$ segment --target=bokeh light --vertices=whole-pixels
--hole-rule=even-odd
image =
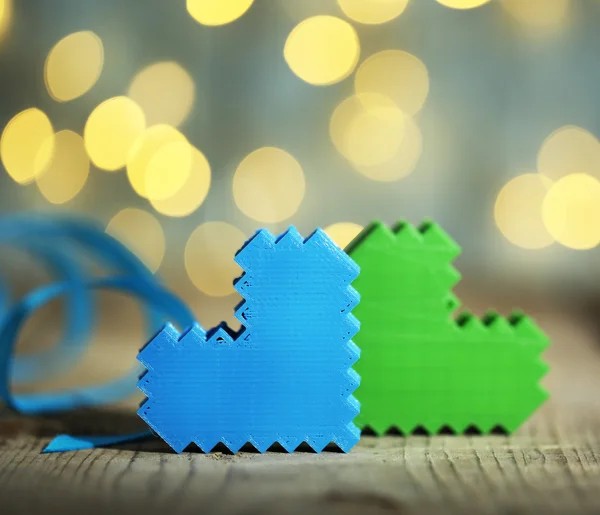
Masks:
[[[87,152],[94,165],[101,169],[108,171],[116,171],[124,167],[129,153],[134,143],[143,132],[145,128],[145,117],[142,109],[137,103],[125,96],[119,96],[108,99],[97,106],[89,116],[84,129],[84,139]]]
[[[85,148],[83,138],[78,134],[69,130],[63,130],[55,134],[54,150],[50,164],[36,179],[37,186],[42,195],[53,204],[63,204],[74,198],[83,188],[88,178],[90,163]]]
[[[357,22],[365,24],[381,24],[392,20],[398,17],[405,9],[409,0],[338,0],[338,3],[345,15]]]
[[[391,160],[399,150],[405,134],[406,116],[396,105],[393,101],[386,97],[377,93],[366,93],[359,95],[354,95],[343,100],[335,109],[330,120],[330,136],[337,150],[354,165],[369,167],[379,165]]]
[[[543,143],[538,154],[537,165],[538,171],[550,178],[557,179],[570,174],[579,173],[585,173],[593,176],[600,177],[600,143],[596,137],[585,129],[575,126],[564,126],[553,132]]]
[[[191,111],[195,100],[196,89],[193,79],[185,69],[177,63],[172,61],[154,63],[144,68],[133,78],[127,95],[139,104],[144,111],[147,125],[162,124],[167,124],[177,127],[187,118]]]
[[[558,26],[564,22],[567,17],[570,5],[570,0],[501,0],[501,4],[508,13],[517,21],[528,26],[542,28],[552,28]]]
[[[211,26],[225,25],[241,17],[251,6],[254,0],[187,0],[186,4],[189,14],[200,24]]]
[[[233,195],[238,208],[247,216],[262,223],[276,223],[287,219],[296,213],[304,197],[305,191],[305,180],[303,171],[297,160],[283,149],[272,147],[263,147],[254,151],[244,158],[237,168],[233,180]]]
[[[241,270],[234,260],[234,255],[242,246],[247,239],[243,232],[231,224],[218,221],[204,223],[197,227],[190,236],[185,247],[184,258],[186,271],[191,281],[199,290],[208,295],[218,297],[226,296],[234,292],[233,280],[241,275]]]
[[[50,121],[46,114],[37,108],[29,108],[14,116],[5,126],[0,139],[0,157],[7,172],[15,181],[21,184],[26,184],[34,181],[36,177],[44,171],[49,164],[54,150],[54,130]]]
[[[353,168],[363,175],[372,180],[383,182],[390,182],[399,180],[404,178],[411,174],[415,169],[421,156],[423,148],[423,141],[422,134],[418,126],[412,118],[406,118],[404,126],[404,134],[397,151],[389,161],[375,165],[369,166],[353,164]]]
[[[479,7],[491,1],[489,0],[437,0],[437,2],[444,6],[449,7],[455,9],[470,9],[474,8]],[[523,1],[529,1],[525,0]]]
[[[127,159],[127,176],[132,187],[137,194],[145,198],[152,197],[160,201],[173,195],[183,184],[189,176],[192,162],[192,150],[186,137],[179,131],[173,127],[165,124],[158,124],[148,128],[138,137],[132,146]],[[170,165],[166,159],[169,153],[175,161]],[[168,146],[169,150],[157,157],[158,152]],[[161,186],[165,186],[166,190],[161,192]],[[153,163],[151,170],[149,165]]]
[[[354,223],[346,222],[341,222],[327,226],[324,230],[328,235],[339,247],[343,249],[363,230],[363,226]]]
[[[524,249],[541,249],[551,245],[555,240],[546,228],[542,216],[542,206],[548,190],[552,185],[552,181],[537,173],[527,173],[514,178],[504,185],[497,197],[494,208],[494,218],[499,229],[508,241]]]
[[[188,178],[181,188],[173,195],[164,199],[149,198],[152,207],[158,212],[164,215],[174,217],[184,217],[194,212],[204,201],[210,188],[211,182],[211,170],[210,165],[204,154],[194,147],[191,147],[192,153],[192,162]]]
[[[365,97],[378,97],[378,100],[369,100],[367,108],[361,109],[351,121],[345,132],[345,144],[348,157],[353,164],[360,166],[374,166],[389,162],[398,151],[404,136],[405,126],[405,114],[385,97],[380,97],[376,94],[369,93],[357,98],[363,102]]]
[[[187,142],[175,142],[161,147],[152,157],[149,162],[146,170],[145,185],[146,196],[151,199],[163,200],[171,197],[179,191],[187,181],[190,175],[192,163],[192,146]]]
[[[339,82],[351,74],[357,64],[360,54],[360,43],[355,29],[347,22],[337,17],[320,15],[308,18],[299,23],[291,32],[286,41],[284,49],[284,57],[290,68],[298,77],[310,84],[317,85],[328,85]]]
[[[369,56],[359,67],[355,76],[355,90],[357,94],[375,92],[387,96],[396,103],[399,108],[409,115],[413,115],[419,111],[425,102],[429,92],[429,77],[427,69],[422,61],[412,54],[399,50],[385,50]]]
[[[44,74],[46,89],[52,98],[60,102],[66,102],[81,96],[92,88],[100,76],[104,61],[104,51],[101,39],[94,33],[90,31],[81,31],[69,35],[58,41],[50,51],[45,61]]]
[[[160,268],[165,252],[165,236],[160,223],[154,216],[146,211],[135,208],[125,208],[117,213],[109,222],[106,227],[106,232],[123,243],[127,247],[154,273]]]
[[[0,42],[6,34],[11,24],[12,18],[13,7],[12,2],[14,0],[0,0]]]
[[[580,173],[565,176],[555,182],[548,192],[542,206],[542,216],[546,228],[556,241],[569,248],[583,250],[594,248],[600,243],[600,181],[589,175]]]

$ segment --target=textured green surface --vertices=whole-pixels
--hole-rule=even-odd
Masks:
[[[485,434],[498,425],[510,432],[515,431],[549,396],[538,384],[549,369],[540,356],[549,343],[543,332],[526,315],[515,313],[506,319],[492,312],[480,319],[468,313],[453,315],[460,302],[451,291],[461,277],[451,263],[460,254],[461,248],[436,224],[428,222],[417,228],[403,221],[390,228],[380,222],[373,222],[346,249],[362,270],[353,284],[362,297],[354,312],[362,326],[354,341],[361,349],[361,356],[354,368],[363,377],[355,396],[361,403],[361,412],[355,421],[361,427],[370,426],[378,435],[393,427],[407,434],[420,426],[433,434],[446,426],[459,433],[473,425]]]

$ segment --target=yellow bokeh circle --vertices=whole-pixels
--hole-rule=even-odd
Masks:
[[[13,5],[13,0],[0,0],[0,41],[8,31],[12,20]]]
[[[501,4],[508,13],[517,21],[527,26],[541,28],[552,28],[560,25],[565,21],[569,12],[570,4],[570,0],[501,0]]]
[[[574,126],[564,126],[553,132],[543,143],[538,153],[537,170],[549,178],[558,179],[564,176],[575,173],[586,173],[600,178],[600,143],[596,137],[588,131],[580,127]]]
[[[215,221],[205,223],[197,227],[190,236],[185,247],[184,256],[185,268],[191,281],[199,290],[208,295],[219,297],[226,296],[234,292],[233,280],[241,275],[241,270],[234,260],[235,253],[241,248],[246,239],[244,233],[234,226],[224,222]]]
[[[345,134],[345,147],[349,160],[357,166],[373,167],[388,162],[396,155],[399,150],[405,134],[406,115],[392,103],[374,101],[365,109],[361,109],[350,122]],[[372,95],[367,93],[362,98]]]
[[[106,232],[123,243],[127,247],[146,265],[151,272],[156,272],[162,263],[165,251],[165,235],[160,223],[154,216],[146,211],[135,208],[125,208],[117,213],[107,224]]]
[[[238,208],[247,216],[262,223],[276,223],[288,219],[296,213],[304,197],[305,191],[305,180],[303,171],[297,160],[286,151],[276,147],[263,147],[254,151],[244,158],[237,168],[233,180],[233,195]]]
[[[100,76],[104,61],[104,51],[102,41],[93,31],[81,31],[69,35],[58,41],[50,51],[45,61],[44,76],[47,90],[51,97],[60,102],[65,102],[81,96],[92,88]]]
[[[327,226],[324,230],[328,235],[339,247],[343,249],[363,230],[363,226],[354,223],[346,222],[341,222]]]
[[[411,174],[415,169],[422,154],[423,144],[423,140],[421,132],[415,121],[411,118],[406,118],[404,126],[404,134],[397,151],[390,160],[377,165],[369,166],[353,164],[353,168],[360,173],[370,179],[382,182],[393,182],[404,178]]]
[[[145,116],[140,106],[132,100],[124,96],[119,96],[107,100],[98,105],[89,116],[84,129],[84,140],[87,152],[94,165],[101,169],[108,171],[117,171],[125,166],[130,151],[134,143],[145,130]]]
[[[356,66],[360,55],[360,44],[356,31],[348,22],[333,16],[320,15],[308,18],[299,23],[291,32],[286,41],[284,49],[284,57],[291,70],[300,78],[310,84],[317,85],[328,85],[339,82],[350,75]]]
[[[158,200],[167,198],[175,193],[189,175],[192,161],[192,150],[186,137],[174,127],[164,124],[158,124],[148,128],[137,138],[128,155],[126,167],[128,179],[135,192],[142,197],[147,198],[153,196]],[[168,182],[170,173],[169,164],[165,159],[165,153],[153,162],[153,172],[149,174],[151,163],[160,150],[167,146],[171,149],[170,153],[176,158],[177,171],[175,171],[172,186],[167,194],[161,194],[160,187],[162,181]],[[148,186],[153,190],[149,196]]]
[[[138,103],[144,111],[147,125],[162,124],[167,124],[178,127],[189,115],[194,104],[196,89],[194,81],[187,71],[176,62],[167,61],[155,63],[144,68],[135,76],[128,90],[128,96]]]
[[[404,12],[409,0],[337,0],[340,7],[346,16],[357,22],[365,24],[380,24],[385,23],[394,19]]]
[[[184,217],[194,212],[204,201],[209,191],[211,183],[211,170],[210,165],[204,154],[194,147],[192,147],[192,162],[188,177],[186,181],[178,191],[173,195],[164,199],[149,198],[150,203],[156,211],[164,215],[174,217]]]
[[[49,165],[36,180],[37,186],[42,195],[53,204],[63,204],[74,198],[83,188],[88,178],[90,163],[85,148],[83,138],[78,134],[68,129],[55,133],[55,145],[52,159]]]
[[[148,199],[164,200],[176,194],[186,183],[190,175],[192,164],[193,153],[192,146],[186,141],[184,142],[176,142],[168,144],[160,148],[151,158],[148,163],[145,176],[145,192]]]
[[[436,1],[442,5],[455,9],[470,9],[474,8],[479,7],[491,1],[489,0],[438,0]],[[530,0],[523,0],[528,1]]]
[[[429,74],[423,62],[415,56],[407,52],[399,50],[385,50],[369,56],[359,67],[355,76],[355,92],[359,94],[372,92],[379,93],[393,100],[400,109],[409,115],[415,114],[423,107],[429,92]]]
[[[212,26],[224,25],[232,22],[242,16],[251,6],[254,0],[186,0],[186,6],[189,13],[198,23],[205,25]]]
[[[550,180],[537,173],[527,173],[519,176],[506,183],[497,196],[494,207],[494,217],[497,226],[506,239],[515,245],[527,249],[539,249],[549,246],[554,242],[554,238],[546,229],[542,216],[542,206],[547,193],[552,184]]]
[[[352,163],[358,166],[370,167],[380,165],[389,161],[396,155],[400,148],[405,134],[406,116],[390,99],[377,93],[366,93],[359,95],[354,95],[342,101],[335,109],[330,120],[330,136],[337,150]]]
[[[29,108],[14,116],[5,126],[0,139],[0,157],[7,172],[15,181],[21,184],[26,184],[31,182],[46,169],[52,159],[55,141],[54,130],[50,121],[46,114],[37,108]]]
[[[600,242],[600,181],[589,175],[581,173],[567,175],[555,182],[548,192],[543,202],[542,211],[543,220],[547,230],[556,241],[569,248],[581,250],[595,248]]]

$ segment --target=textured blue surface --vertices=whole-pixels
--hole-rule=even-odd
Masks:
[[[351,340],[360,326],[350,310],[359,302],[359,295],[350,285],[360,272],[358,266],[319,229],[305,241],[293,226],[276,239],[266,230],[258,231],[237,254],[235,260],[244,272],[234,285],[244,300],[235,312],[243,327],[236,335],[223,325],[206,332],[197,324],[182,335],[169,324],[139,352],[138,360],[148,369],[137,384],[148,397],[137,413],[178,453],[194,442],[206,453],[221,441],[234,453],[248,441],[261,453],[277,442],[290,452],[305,441],[318,453],[331,441],[347,452],[358,442],[360,433],[353,421],[359,411],[359,404],[352,394],[361,380],[351,368],[361,353]]]

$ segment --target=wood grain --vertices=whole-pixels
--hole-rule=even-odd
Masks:
[[[545,383],[553,398],[513,436],[409,436],[363,437],[359,445],[346,455],[330,449],[323,453],[298,452],[291,455],[275,450],[262,455],[251,451],[233,455],[218,451],[207,455],[196,451],[175,455],[158,440],[116,448],[58,454],[40,454],[42,448],[57,432],[104,433],[139,430],[141,422],[135,417],[133,403],[111,411],[75,413],[61,416],[29,418],[10,415],[0,418],[0,514],[13,515],[82,513],[120,515],[136,513],[178,515],[203,513],[226,514],[371,514],[488,513],[492,514],[567,513],[600,513],[600,359],[595,334],[580,323],[544,307],[533,313],[554,341],[546,357],[553,367]]]

